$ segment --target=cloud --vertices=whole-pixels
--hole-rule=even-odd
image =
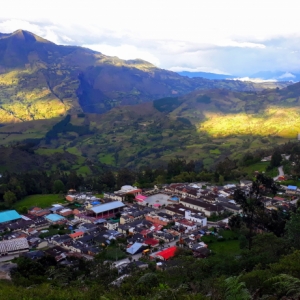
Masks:
[[[231,78],[228,80],[243,81],[254,82],[258,83],[265,82],[277,82],[277,80],[273,79],[263,80],[265,79],[258,78],[242,77],[238,78],[240,77],[236,78]]]
[[[111,56],[116,56],[122,59],[126,60],[139,58],[147,61],[159,67],[160,63],[159,59],[152,54],[146,51],[141,50],[134,46],[128,45],[113,46],[105,44],[93,44],[91,45],[82,45],[85,47],[89,48],[93,50],[98,51],[104,54],[108,54]]]
[[[161,67],[173,70],[177,68],[233,74],[243,76],[263,70],[286,70],[290,72],[300,71],[300,59],[298,53],[300,49],[300,39],[298,11],[295,7],[295,2],[291,0],[282,1],[278,0],[239,0],[213,0],[209,1],[187,0],[183,2],[167,0],[126,0],[104,0],[98,3],[91,0],[82,1],[76,0],[53,0],[49,2],[34,0],[27,1],[21,0],[9,0],[0,12],[0,32],[7,33],[19,29],[28,30],[59,44],[71,44],[89,47],[108,55],[115,55],[127,59],[141,58]]]
[[[188,71],[189,72],[205,72],[218,74],[227,75],[232,75],[216,68],[202,67],[193,68],[178,66],[174,66],[176,67],[171,67],[170,70],[176,72]]]
[[[296,76],[291,73],[287,72],[278,77],[281,78],[295,78]]]

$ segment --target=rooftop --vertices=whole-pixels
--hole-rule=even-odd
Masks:
[[[14,210],[7,210],[9,211],[0,212],[0,223],[8,222],[14,220],[20,219],[22,217]]]
[[[53,222],[62,221],[60,220],[65,220],[65,218],[57,214],[50,214],[46,216],[46,219],[51,221]]]
[[[0,253],[4,253],[8,252],[21,250],[30,248],[29,247],[29,246],[26,238],[15,238],[17,239],[5,240],[1,242],[0,243]]]
[[[174,256],[175,254],[175,252],[177,248],[178,247],[174,246],[172,247],[171,247],[167,249],[157,253],[156,256],[162,257],[165,261],[166,260]]]
[[[114,201],[112,202],[111,202],[99,205],[94,207],[89,210],[93,211],[96,214],[108,211],[108,210],[112,210],[118,208],[124,207],[125,206],[122,202],[118,201]]]

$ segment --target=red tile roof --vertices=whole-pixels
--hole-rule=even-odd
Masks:
[[[159,244],[159,241],[155,239],[151,238],[145,238],[144,240],[144,244],[145,244],[149,245],[154,246]]]
[[[79,231],[77,232],[76,232],[72,234],[68,235],[72,238],[75,238],[83,235],[85,233],[83,231]]]

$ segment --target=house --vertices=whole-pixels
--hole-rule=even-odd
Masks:
[[[110,221],[105,221],[107,222],[103,223],[104,227],[105,227],[110,230],[114,230],[118,228],[119,224],[119,222],[114,222],[116,221],[108,220]]]
[[[297,186],[288,185],[287,190],[286,188],[286,193],[289,195],[295,195],[297,192]]]
[[[126,252],[132,255],[142,252],[143,250],[147,248],[143,243],[136,242],[128,248],[127,247]]]
[[[44,216],[50,213],[50,211],[46,209],[44,209],[37,207],[33,207],[28,210],[28,214],[35,216]]]
[[[153,232],[153,237],[157,239],[160,239],[166,242],[169,242],[174,240],[174,236],[171,234],[167,232],[157,231],[158,232]]]
[[[185,229],[185,233],[187,233],[193,230],[196,230],[197,228],[197,226],[195,222],[184,219],[180,219],[175,222],[175,225],[184,227]]]
[[[169,224],[171,220],[167,219],[168,218],[161,217],[153,213],[149,214],[148,213],[145,217],[146,220],[151,222],[155,224],[159,224],[160,225],[165,226]]]
[[[189,210],[186,209],[184,212],[185,213],[184,216],[186,220],[192,221],[201,225],[202,226],[207,226],[207,218],[203,215],[200,213],[193,213]]]
[[[138,194],[135,198],[136,201],[142,203],[144,203],[147,198],[148,197],[141,194]]]
[[[159,244],[159,240],[152,238],[145,238],[143,243],[146,245],[153,247],[157,247]]]
[[[121,187],[121,190],[115,192],[115,194],[120,194],[118,195],[122,194],[124,195],[133,194],[134,196],[138,196],[137,195],[142,193],[142,190],[136,187],[128,185],[125,185]]]
[[[58,214],[65,217],[72,215],[73,215],[73,210],[69,209],[63,209],[59,211]]]
[[[121,194],[117,192],[113,193],[104,193],[103,196],[104,198],[111,199],[118,201],[119,201],[123,202],[125,198],[125,195],[123,194]]]
[[[177,248],[175,245],[174,247],[170,247],[166,249],[155,254],[150,255],[151,260],[152,259],[157,258],[163,260],[167,260],[175,256],[175,251],[176,253]]]
[[[58,204],[56,204],[52,205],[52,207],[48,210],[53,214],[54,214],[58,212],[59,211],[64,208],[63,206]]]
[[[241,206],[236,203],[235,200],[229,199],[225,197],[218,197],[217,199],[217,203],[219,203],[223,206],[224,210],[237,214],[242,212]]]
[[[45,216],[46,220],[53,224],[56,224],[61,222],[65,222],[68,220],[62,216],[61,216],[57,214],[50,214]]]
[[[45,251],[46,255],[48,255],[54,257],[57,262],[58,262],[66,258],[67,256],[68,251],[59,246],[55,246],[55,247],[50,248],[46,250]]]
[[[222,205],[218,204],[211,204],[203,201],[199,199],[183,198],[181,198],[180,200],[180,204],[181,203],[186,207],[194,209],[204,213],[205,215],[209,217],[210,216],[217,213],[223,213],[224,211],[224,209]]]
[[[79,231],[77,232],[76,232],[72,234],[68,235],[74,240],[75,240],[83,237],[84,233],[83,231]]]

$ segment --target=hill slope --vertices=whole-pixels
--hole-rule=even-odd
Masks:
[[[187,78],[173,72],[157,68],[153,65],[143,60],[122,60],[116,57],[110,57],[82,47],[57,45],[29,32],[23,30],[19,30],[11,34],[0,34],[0,123],[6,123],[40,119],[45,119],[62,116],[68,112],[73,113],[83,112],[92,113],[103,113],[119,105],[129,105],[141,103],[168,96],[179,96],[198,89],[207,89],[222,88],[239,91],[250,91],[261,90],[267,87],[285,87],[287,83],[276,83],[271,86],[262,84],[233,81],[226,81],[210,80],[202,78]]]
[[[0,144],[3,145],[28,138],[39,138],[35,153],[39,155],[52,155],[56,153],[70,153],[77,156],[79,162],[74,165],[66,162],[66,167],[80,169],[86,158],[94,164],[106,164],[118,167],[126,166],[159,165],[177,156],[202,161],[205,167],[209,168],[226,157],[239,158],[249,150],[259,150],[271,148],[290,139],[296,139],[300,128],[300,82],[281,90],[267,90],[260,92],[240,92],[220,90],[195,91],[187,95],[175,98],[171,97],[131,106],[122,106],[116,107],[104,114],[74,114],[70,117],[66,117],[54,126],[57,121],[53,120],[34,121],[8,125],[0,127]]]

